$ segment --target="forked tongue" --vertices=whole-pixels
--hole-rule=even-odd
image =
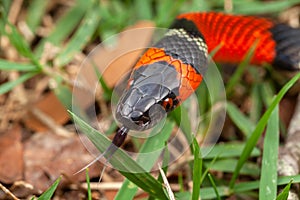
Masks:
[[[129,129],[123,126],[120,129],[119,127],[114,137],[112,142],[108,148],[101,154],[96,157],[96,158],[81,169],[75,173],[73,174],[75,175],[83,171],[87,168],[94,164],[95,163],[103,157],[106,157],[106,163],[108,163],[110,159],[116,151],[124,142],[128,132],[129,132]],[[100,180],[103,172],[103,171],[102,172],[100,178]]]

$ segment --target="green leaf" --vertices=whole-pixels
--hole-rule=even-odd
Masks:
[[[87,167],[86,171],[86,175],[87,189],[88,194],[87,197],[88,195],[88,200],[92,200],[91,189],[90,185],[90,181],[89,172],[88,174],[89,169]]]
[[[28,73],[21,75],[18,79],[4,83],[0,85],[0,95],[4,94],[4,93],[8,92],[14,88],[16,86],[22,83],[31,78],[37,74],[36,72],[28,72]]]
[[[239,183],[234,186],[233,190],[230,190],[230,188],[226,186],[218,186],[217,189],[220,196],[229,196],[233,192],[234,194],[243,193],[250,191],[259,189],[260,185],[259,181],[251,181],[249,182],[245,182]],[[211,187],[203,187],[205,188],[201,188],[201,192],[200,195],[201,199],[215,199],[216,197],[216,195],[213,188]],[[294,183],[299,183],[300,181],[300,175],[297,175],[293,176],[279,177],[278,180],[277,185],[283,185],[288,184],[291,180],[292,178]]]
[[[88,8],[91,7],[92,1],[90,0],[77,0],[75,6],[73,7],[62,16],[58,21],[55,26],[53,30],[48,37],[42,39],[40,43],[38,45],[35,51],[36,55],[40,57],[44,47],[45,43],[48,42],[52,43],[53,45],[57,45],[69,36],[71,33],[79,23]]]
[[[31,30],[33,32],[35,32],[41,21],[43,16],[45,13],[46,7],[49,2],[44,0],[33,0],[29,5],[29,7],[27,11],[26,21],[28,26]]]
[[[214,148],[208,147],[202,147],[201,150],[207,152],[209,153],[202,159],[214,159],[215,157],[224,158],[235,157],[239,157],[241,154],[245,146],[245,144],[244,143],[232,142],[234,143],[217,144],[212,147]],[[254,148],[250,156],[255,157],[260,156],[260,150],[256,148]]]
[[[254,43],[250,48],[245,56],[245,57],[242,61],[238,66],[235,72],[230,79],[227,85],[226,86],[226,93],[228,97],[232,92],[234,87],[238,82],[241,78],[246,68],[250,62],[254,53],[256,48],[259,41],[259,39],[256,39]]]
[[[191,193],[189,192],[178,192],[180,193],[176,193],[174,194],[176,199],[181,200],[190,200],[191,198]]]
[[[72,93],[70,87],[64,84],[60,78],[61,77],[56,77],[55,79],[57,84],[55,88],[54,87],[54,92],[55,94],[63,105],[67,108],[66,109],[70,110],[74,109],[74,105],[72,108],[73,101],[72,103]],[[77,111],[76,113],[78,113]]]
[[[153,18],[152,13],[153,15],[152,10],[152,2],[150,1],[143,1],[138,0],[134,1],[135,10],[137,11],[136,15],[139,20],[152,20]]]
[[[211,165],[210,164],[208,168],[211,170],[223,172],[227,172],[230,173],[234,171],[234,166],[237,164],[238,160],[236,159],[223,159],[215,162]],[[257,165],[257,163],[248,162],[247,161],[241,169],[240,174],[246,175],[259,176],[260,174],[260,169]],[[206,166],[210,163],[205,162]]]
[[[110,159],[110,162],[112,166],[119,170],[119,172],[123,175],[133,183],[151,195],[159,199],[167,199],[167,198],[164,192],[162,184],[153,177],[141,166],[123,151],[119,148],[115,153]],[[97,147],[100,152],[104,152],[112,142],[109,139],[99,132],[94,129],[71,112],[70,113],[72,116],[74,121],[93,143]],[[132,172],[139,172],[137,173],[130,173]]]
[[[111,100],[113,92],[113,90],[106,85],[108,84],[106,84],[104,79],[100,72],[95,63],[91,63],[93,64],[93,68],[100,83],[104,93],[103,95],[104,99],[108,101]]]
[[[202,175],[200,182],[202,184],[206,176],[209,172],[209,171],[219,157],[217,156],[213,158],[214,159],[209,162],[211,163],[208,163],[206,168]]]
[[[213,187],[214,191],[216,195],[216,199],[221,200],[220,195],[219,196],[218,190],[212,176],[210,173],[208,173],[208,177]]]
[[[251,91],[251,96],[252,108],[254,108],[250,110],[250,117],[251,121],[256,123],[260,118],[262,111],[263,106],[262,97],[260,94],[260,88],[262,87],[262,83],[258,83],[254,85]]]
[[[194,157],[193,174],[193,181],[192,198],[194,200],[198,200],[199,198],[200,190],[202,171],[202,160],[201,153],[199,147],[199,145],[196,139],[194,137],[193,143],[194,153]]]
[[[145,170],[150,171],[153,166],[155,162],[165,147],[165,144],[170,136],[174,126],[174,123],[169,122],[167,121],[165,125],[162,129],[160,133],[154,136],[148,138],[142,146],[139,152],[139,155],[137,159],[137,163],[143,166]],[[130,182],[130,180],[125,180],[121,188],[117,194],[115,198],[116,200],[120,199],[133,199],[138,189],[138,187]],[[154,133],[157,133],[157,130],[154,128],[150,135]],[[149,152],[151,152],[150,157],[149,154],[144,154]]]
[[[11,24],[7,21],[6,24],[7,25],[5,33],[9,39],[12,45],[17,49],[18,53],[25,57],[30,59],[32,63],[38,67],[40,69],[42,69],[42,65],[40,64],[38,60],[32,52],[28,43],[27,42],[17,30],[16,27]]]
[[[276,200],[287,200],[288,198],[289,193],[291,185],[293,181],[292,179],[285,187],[279,195],[277,196]]]
[[[250,121],[249,118],[244,115],[233,103],[227,102],[227,112],[230,117],[232,120],[241,131],[247,136],[248,136],[252,133],[255,128],[255,124]]]
[[[172,116],[171,117],[176,123],[180,128],[184,134],[185,137],[188,143],[191,143],[193,140],[193,136],[191,132],[191,128],[190,119],[187,111],[182,105],[178,107],[168,115]],[[192,147],[191,150],[193,151]]]
[[[0,70],[4,70],[8,71],[12,70],[21,71],[39,71],[39,68],[37,66],[30,64],[17,63],[11,62],[1,59],[0,60]]]
[[[58,56],[55,61],[58,66],[62,66],[66,64],[72,60],[74,55],[82,49],[87,43],[95,31],[99,23],[100,19],[99,10],[99,6],[98,2],[97,2],[93,4],[93,6],[87,11],[86,15],[83,20],[78,29],[67,45],[64,49]]]
[[[244,14],[260,14],[273,13],[277,13],[290,7],[296,4],[299,4],[299,0],[289,0],[287,1],[272,1],[268,2],[260,1],[247,1],[249,2],[241,1],[233,1],[234,3],[234,11],[235,13]]]
[[[252,134],[247,141],[244,149],[237,164],[234,172],[230,182],[230,186],[231,190],[234,186],[235,182],[241,169],[244,164],[249,157],[251,153],[262,133],[269,118],[273,111],[285,94],[297,81],[300,77],[300,73],[298,73],[287,83],[284,86],[279,92],[278,94],[273,100],[271,104],[267,110],[259,121],[255,129]]]
[[[267,126],[266,135],[264,141],[264,147],[262,161],[261,176],[260,180],[259,199],[275,199],[277,194],[277,163],[278,159],[279,137],[279,113],[278,104],[271,115]]]
[[[61,179],[61,177],[59,177],[44,193],[37,199],[40,200],[50,200],[54,193]]]

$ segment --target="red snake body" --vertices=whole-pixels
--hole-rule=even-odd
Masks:
[[[182,14],[177,17],[164,37],[145,52],[140,58],[134,67],[128,82],[128,86],[119,101],[116,111],[116,118],[122,125],[118,130],[111,146],[100,157],[104,155],[112,155],[123,142],[129,130],[143,131],[154,126],[165,117],[167,113],[171,111],[192,94],[200,85],[207,68],[208,58],[208,54],[213,50],[220,47],[213,58],[216,62],[229,63],[238,63],[242,61],[252,45],[257,44],[251,62],[253,64],[260,65],[267,63],[284,70],[299,70],[300,66],[300,29],[292,28],[287,25],[281,24],[277,24],[268,19],[251,16],[237,16],[213,12],[211,13],[192,13]]]

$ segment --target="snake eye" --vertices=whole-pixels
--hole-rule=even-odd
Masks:
[[[162,103],[162,105],[167,112],[171,110],[173,107],[173,99],[169,97],[165,99],[164,99]]]

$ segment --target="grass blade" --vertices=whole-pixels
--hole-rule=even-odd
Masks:
[[[250,62],[254,53],[255,50],[259,41],[257,38],[254,43],[250,48],[245,56],[245,57],[242,61],[238,66],[235,72],[231,78],[226,86],[226,93],[228,97],[232,92],[234,87],[241,78],[243,74],[243,73]]]
[[[42,39],[41,41],[38,45],[35,51],[35,52],[38,57],[42,54],[43,48],[46,42],[50,42],[54,45],[59,45],[59,43],[66,39],[68,35],[72,32],[79,23],[82,18],[86,12],[86,11],[91,5],[91,1],[81,0],[77,0],[76,2],[76,6],[70,9],[65,15],[60,18],[55,27],[48,37]]]
[[[119,172],[136,185],[147,192],[151,195],[159,199],[167,199],[165,194],[161,183],[157,181],[154,177],[152,177],[150,173],[146,172],[144,168],[140,166],[140,165],[124,152],[119,148],[115,153],[110,160],[111,165],[119,170]],[[94,129],[71,112],[70,113],[74,121],[86,135],[94,144],[98,148],[100,152],[104,152],[112,142],[105,136]],[[138,173],[130,173],[130,171],[140,172]]]
[[[157,152],[157,156],[153,155],[149,156],[140,156],[144,153],[151,152],[151,151],[160,149],[163,147],[165,147],[165,143],[170,136],[174,126],[174,123],[168,122],[167,122],[161,131],[162,132],[154,137],[152,137],[148,138],[143,145],[140,150],[140,154],[137,159],[137,162],[142,165],[143,165],[145,170],[149,171],[152,167],[160,154],[160,152]],[[133,199],[138,189],[138,187],[130,182],[130,180],[125,180],[121,188],[117,194],[115,198],[116,200],[120,199]],[[154,128],[153,132],[155,133],[156,131]]]
[[[279,138],[279,110],[277,105],[276,107],[272,113],[269,120],[264,141],[264,147],[261,172],[260,184],[259,195],[259,199],[275,199],[277,194],[277,162],[278,158]]]
[[[221,200],[218,190],[212,176],[209,172],[208,174],[208,177],[211,183],[213,188],[216,195],[216,199]]]
[[[244,14],[261,14],[272,13],[277,13],[290,7],[296,4],[299,4],[299,0],[289,0],[287,1],[277,1],[267,2],[253,1],[249,1],[245,7],[245,3],[247,2],[239,1],[233,1],[234,3],[234,11],[235,13]]]
[[[281,193],[277,196],[276,200],[287,200],[288,198],[289,193],[291,185],[293,181],[292,179],[285,187]]]
[[[40,200],[47,200],[51,199],[51,198],[53,195],[61,179],[61,177],[59,177],[44,193],[37,199]]]
[[[24,74],[17,79],[12,81],[10,81],[0,85],[0,95],[1,95],[11,90],[16,86],[22,83],[31,78],[37,74],[36,72],[29,72],[25,74]]]
[[[244,193],[248,191],[255,190],[259,189],[260,185],[259,181],[251,181],[249,182],[245,182],[236,184],[233,189],[233,190],[235,194],[240,193]],[[293,183],[299,183],[300,181],[300,175],[294,175],[296,176],[292,176],[278,177],[277,185],[282,185],[289,184],[291,180],[292,179],[293,179]],[[216,198],[216,194],[214,193],[214,189],[211,187],[204,187],[206,188],[201,188],[201,192],[200,195],[201,199],[214,199]],[[217,189],[220,197],[221,196],[229,196],[231,193],[230,189],[228,187],[224,186],[218,186]]]
[[[236,125],[247,137],[252,133],[255,128],[255,127],[254,123],[247,118],[233,103],[227,102],[227,112],[231,119]]]
[[[32,63],[36,65],[39,69],[42,69],[42,65],[39,62],[35,56],[32,52],[29,45],[22,36],[17,30],[16,27],[11,24],[7,21],[6,23],[7,27],[4,32],[7,36],[9,39],[11,44],[17,49],[18,53],[19,53],[23,56],[30,59]]]
[[[92,200],[91,193],[90,180],[88,171],[89,171],[88,167],[86,170],[86,176],[87,188],[88,200]]]
[[[206,176],[209,172],[209,170],[210,170],[212,165],[215,163],[218,158],[218,156],[214,157],[213,159],[208,165],[202,175],[200,182],[202,184]]]
[[[236,165],[238,161],[237,159],[232,159],[232,158],[230,159],[225,159],[219,160],[211,164],[212,163],[205,162],[205,165],[208,166],[207,169],[215,171],[231,173],[234,171],[233,165],[234,166]],[[255,163],[250,162],[246,162],[241,169],[240,174],[246,175],[257,176],[257,178],[260,174],[260,170],[259,166]]]
[[[13,71],[11,70],[22,71],[28,72],[31,71],[38,71],[39,69],[38,67],[32,64],[28,64],[18,63],[11,62],[1,59],[0,60],[0,70]]]
[[[222,158],[239,157],[241,154],[245,146],[245,144],[244,143],[240,143],[234,142],[235,143],[217,144],[212,148],[210,147],[202,147],[201,150],[209,153],[202,159],[208,160],[206,159],[214,159],[215,157]],[[256,148],[254,148],[250,155],[250,156],[255,157],[260,156],[260,150]],[[211,149],[211,151],[207,152],[209,151],[206,149]]]
[[[251,153],[262,133],[269,118],[273,111],[285,94],[296,82],[300,77],[300,73],[298,73],[289,81],[283,87],[279,92],[277,96],[275,97],[267,110],[259,121],[255,129],[252,134],[247,141],[239,160],[237,164],[234,172],[230,182],[230,188],[233,189],[235,182],[242,167],[246,161],[249,157]]]
[[[28,26],[31,30],[33,32],[35,32],[41,21],[43,16],[46,9],[46,7],[48,3],[48,1],[40,0],[33,0],[29,5],[29,7],[27,11],[26,21]]]
[[[262,114],[263,104],[262,100],[262,96],[260,94],[260,88],[262,87],[262,83],[258,83],[254,85],[251,92],[251,100],[253,109],[250,110],[250,117],[251,121],[256,123],[260,118],[260,117]]]
[[[202,158],[201,153],[199,147],[199,145],[196,139],[193,140],[194,156],[193,174],[193,183],[192,196],[192,200],[198,200],[199,198],[200,190],[202,171]]]
[[[97,2],[93,4],[93,5],[87,12],[87,13],[82,22],[79,28],[71,39],[70,41],[63,51],[60,53],[55,61],[58,66],[62,66],[66,64],[72,60],[75,53],[79,52],[85,45],[91,37],[95,31],[99,23],[100,19],[99,10],[99,6],[98,2]]]

